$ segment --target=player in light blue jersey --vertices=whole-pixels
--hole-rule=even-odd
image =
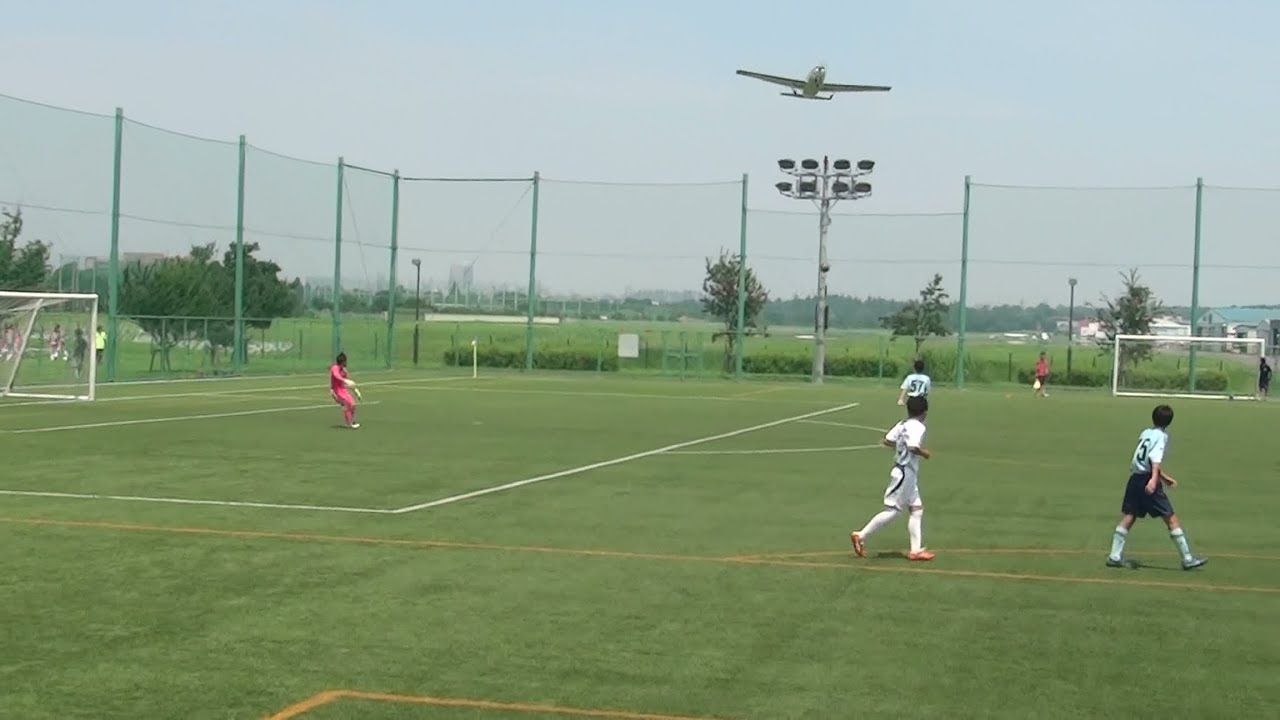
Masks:
[[[1208,561],[1204,558],[1193,556],[1183,529],[1163,486],[1176,487],[1176,480],[1162,469],[1169,439],[1167,430],[1173,421],[1174,413],[1170,406],[1161,404],[1152,411],[1153,426],[1142,432],[1131,460],[1130,475],[1122,504],[1122,517],[1114,533],[1111,552],[1106,564],[1111,567],[1135,567],[1123,560],[1123,552],[1129,530],[1137,519],[1148,516],[1163,518],[1169,529],[1171,538],[1180,555],[1182,568],[1188,570],[1201,567]]]
[[[931,378],[924,373],[925,365],[924,360],[916,359],[913,368],[914,372],[908,375],[901,384],[898,405],[903,406],[909,397],[927,397],[931,388]]]

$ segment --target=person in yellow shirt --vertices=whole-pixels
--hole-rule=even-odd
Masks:
[[[95,335],[95,350],[97,363],[101,364],[103,360],[103,356],[106,348],[107,340],[107,334],[102,326],[98,326]]]

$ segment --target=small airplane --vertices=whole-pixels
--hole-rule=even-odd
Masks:
[[[811,69],[804,80],[764,74],[740,69],[735,72],[743,76],[785,86],[791,89],[790,93],[780,93],[781,95],[804,99],[831,100],[836,92],[888,92],[891,86],[835,84],[825,82],[826,68],[821,64]],[[824,92],[832,93],[825,96],[818,94]]]

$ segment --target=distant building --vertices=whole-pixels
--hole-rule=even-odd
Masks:
[[[1240,307],[1213,309],[1201,316],[1197,334],[1206,337],[1268,338],[1273,345],[1277,339],[1274,334],[1277,324],[1280,324],[1280,309]]]
[[[449,275],[449,286],[452,292],[469,293],[473,287],[474,277],[474,264],[468,264],[466,265],[451,265]]]
[[[162,260],[169,256],[164,253],[152,252],[121,252],[118,257],[119,264],[122,268],[131,265],[147,266]],[[105,257],[85,257],[85,269],[92,269],[109,266],[110,259]]]
[[[1153,319],[1150,326],[1150,334],[1163,337],[1189,337],[1191,334],[1190,324],[1184,320],[1180,318],[1169,316]]]

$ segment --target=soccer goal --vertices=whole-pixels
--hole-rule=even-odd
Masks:
[[[0,377],[5,382],[0,389],[0,397],[37,398],[75,400],[93,400],[95,395],[97,362],[95,335],[98,325],[98,295],[92,294],[48,293],[0,291]]]
[[[1118,335],[1115,340],[1113,359],[1112,392],[1113,396],[1227,399],[1258,399],[1259,358],[1265,357],[1266,340],[1262,338],[1249,338],[1131,335]]]

